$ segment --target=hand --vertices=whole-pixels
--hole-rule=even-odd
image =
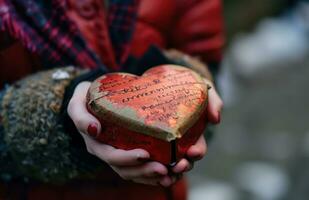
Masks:
[[[194,162],[199,160],[203,158],[205,155],[207,151],[207,144],[205,140],[203,135],[202,134],[195,144],[190,147],[187,152],[186,158],[181,159],[173,168],[172,171],[177,174],[181,174],[185,172],[189,171],[193,168]],[[209,101],[207,107],[207,117],[209,122],[213,124],[218,124],[220,121],[220,116],[221,110],[223,106],[223,103],[216,90],[213,84],[205,79],[205,82],[211,86],[211,88],[209,91],[208,95]]]
[[[214,84],[206,79],[204,79],[206,83],[207,84],[211,86],[211,87],[208,92],[208,97],[209,99],[207,107],[207,116],[208,122],[213,123],[211,124],[216,124],[220,123],[221,117],[221,111],[223,107],[223,102],[220,97],[215,88]]]
[[[92,115],[88,111],[86,107],[86,96],[90,83],[88,82],[83,82],[77,86],[68,106],[68,112],[74,123],[84,139],[88,152],[104,161],[121,177],[126,180],[131,180],[135,182],[151,185],[160,185],[168,187],[176,180],[168,175],[168,171],[165,166],[158,162],[147,161],[150,156],[148,152],[142,149],[136,149],[127,151],[125,150],[117,149],[109,145],[97,142],[88,135],[93,135],[101,131],[101,126],[99,121]]]

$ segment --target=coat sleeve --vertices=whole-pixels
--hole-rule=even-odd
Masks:
[[[173,48],[186,53],[190,55],[199,57],[203,62],[207,63],[211,71],[215,74],[218,69],[218,66],[222,58],[222,52],[224,41],[224,34],[222,14],[222,5],[221,0],[157,0],[155,1],[142,1],[139,10],[136,28],[132,38],[132,46],[131,51],[132,55],[139,57],[144,54],[150,46],[154,45],[160,48],[167,49]]]
[[[11,180],[12,177],[16,178],[20,176],[19,172],[16,170],[15,170],[17,166],[15,164],[12,159],[11,155],[9,154],[9,150],[7,145],[4,139],[5,136],[3,123],[2,119],[2,100],[5,93],[5,89],[1,89],[3,90],[0,90],[0,183],[4,181],[8,181]]]
[[[222,58],[222,51],[224,43],[224,31],[223,27],[222,6],[221,0],[177,0],[177,14],[175,18],[174,26],[172,29],[169,41],[170,41],[170,45],[182,51],[191,55],[200,57],[204,62],[208,63],[219,63]]]

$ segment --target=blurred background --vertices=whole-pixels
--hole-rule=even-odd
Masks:
[[[225,104],[221,123],[216,129],[214,138],[209,144],[208,156],[195,165],[195,169],[189,173],[190,189],[189,200],[309,200],[309,194],[309,39],[309,0],[224,0],[224,10],[227,38],[225,57],[218,78],[217,83]]]

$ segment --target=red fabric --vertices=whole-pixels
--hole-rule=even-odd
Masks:
[[[104,12],[105,8],[102,0],[97,0],[79,1],[71,0],[67,0],[68,4],[67,14],[71,20],[75,22],[81,32],[89,47],[98,55],[105,65],[114,70],[120,69],[116,62],[115,58],[115,54],[109,37],[108,30],[106,22],[106,17]]]
[[[168,1],[164,0],[158,0],[154,1],[141,1],[136,30],[134,33],[133,38],[132,53],[136,56],[141,56],[150,45],[155,45],[162,48],[175,48],[192,55],[201,57],[206,62],[219,62],[222,58],[222,50],[224,42],[224,38],[222,12],[222,5],[221,0],[172,0]]]
[[[170,200],[169,196],[170,197],[177,196],[177,198],[171,198],[173,199],[182,200],[186,200],[186,195],[184,191],[186,191],[184,181],[180,181],[173,187],[178,188],[177,193],[176,190],[171,190],[170,193],[165,189],[161,187],[148,186],[137,184],[131,183],[123,185],[106,185],[98,183],[84,182],[69,184],[65,186],[40,185],[29,190],[29,200],[42,200],[42,196],[46,200],[100,200],[104,199],[109,200],[120,200],[124,199],[129,200]]]
[[[222,58],[222,50],[224,42],[223,22],[222,15],[222,7],[221,0],[178,0],[178,3],[180,14],[174,28],[170,38],[172,46],[189,54],[201,57],[205,62],[219,62]]]
[[[32,73],[36,71],[40,68],[40,64],[39,60],[37,56],[28,52],[19,41],[13,41],[5,48],[0,50],[0,89],[2,89],[3,85],[6,83],[12,83],[17,80],[20,79],[26,75]],[[1,31],[0,33],[0,37],[4,35]],[[19,67],[22,66],[24,67]]]
[[[64,14],[64,10],[63,1],[54,0],[49,2],[45,1],[35,2],[31,0],[24,1],[20,0],[11,1],[9,0],[0,0],[0,5],[1,9],[0,16],[0,29],[7,32],[14,38],[18,40],[32,53],[36,53],[40,55],[42,60],[47,61],[54,66],[60,66],[72,64],[76,66],[86,66],[90,68],[95,68],[99,63],[92,53],[87,47],[85,43],[82,39],[75,25],[70,22]],[[45,8],[49,5],[48,9]]]

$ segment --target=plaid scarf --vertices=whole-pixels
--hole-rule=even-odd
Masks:
[[[71,65],[90,68],[95,68],[100,67],[106,71],[107,69],[97,56],[87,45],[77,27],[66,15],[66,2],[62,0],[0,0],[0,30],[9,32],[12,37],[21,41],[26,48],[32,52],[38,54],[41,58],[46,67],[50,67],[67,65]],[[114,50],[117,61],[120,67],[128,57],[130,40],[134,27],[137,12],[138,0],[110,0],[107,21],[110,37]]]

